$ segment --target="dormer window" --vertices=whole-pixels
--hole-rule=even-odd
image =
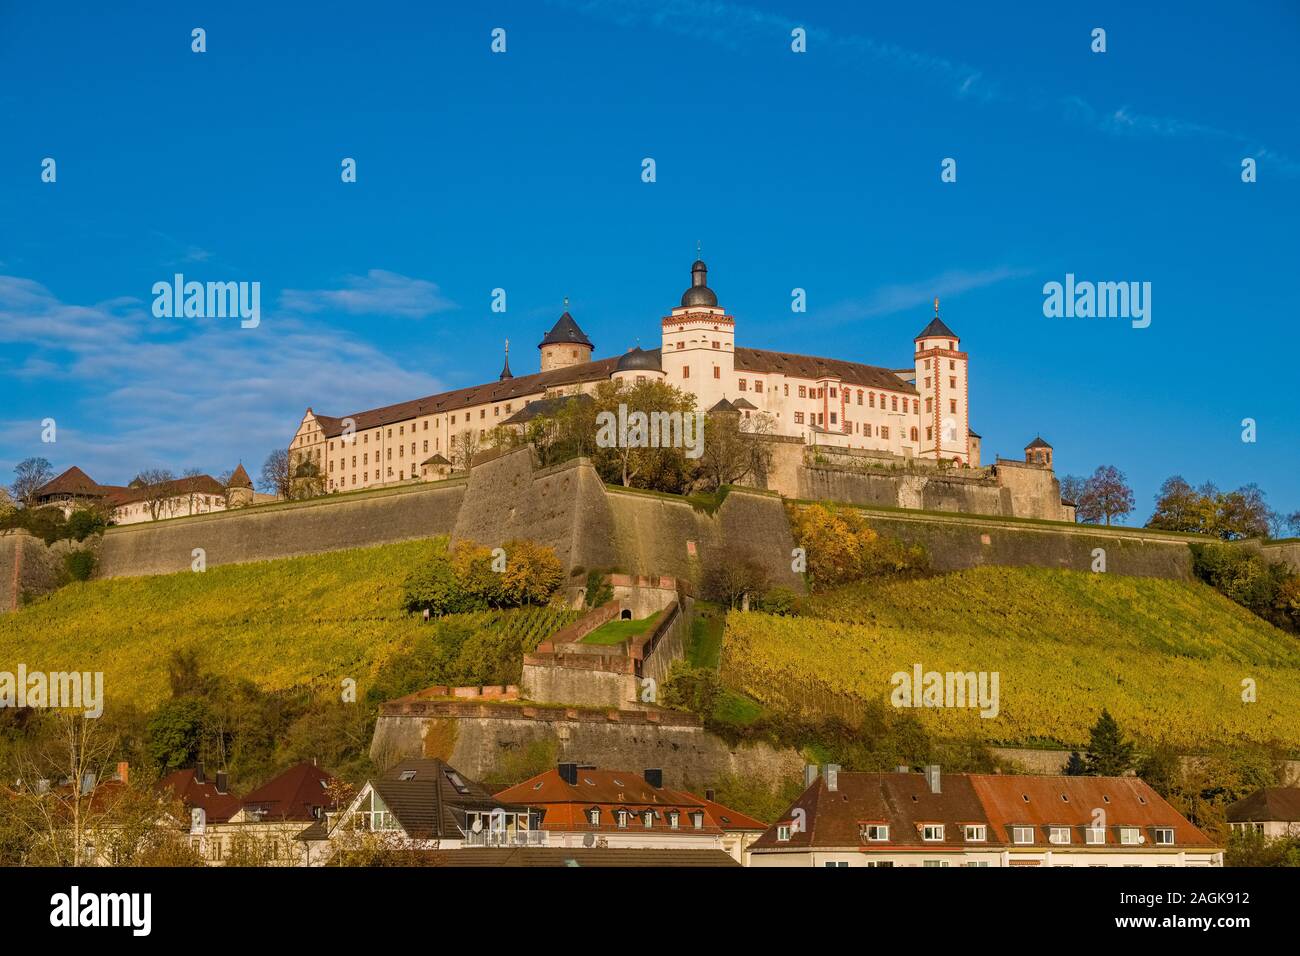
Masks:
[[[886,842],[889,838],[889,827],[885,824],[862,824],[860,827],[860,839],[866,842]]]
[[[791,834],[791,827],[787,824],[782,824],[777,826],[777,833],[776,838],[778,842],[785,842],[789,841]]]
[[[588,819],[591,826],[599,826],[600,822],[600,812],[598,808],[593,808],[588,811]]]
[[[1070,844],[1071,840],[1070,828],[1063,826],[1049,826],[1048,840],[1050,844],[1057,845],[1066,845]]]
[[[1104,845],[1106,841],[1105,838],[1105,828],[1100,826],[1090,826],[1085,829],[1085,844],[1090,845]]]
[[[696,811],[691,814],[692,823],[695,829],[703,829],[704,816],[701,811]]]
[[[1173,828],[1162,828],[1154,829],[1155,843],[1158,846],[1169,846],[1173,845],[1175,841]]]
[[[943,841],[945,828],[943,824],[925,824],[922,828],[922,840],[929,842],[939,842]]]
[[[987,829],[985,825],[964,825],[964,839],[968,842],[984,842],[987,838]]]
[[[677,811],[673,811],[668,814],[668,821],[671,829],[677,829],[679,826],[679,814]]]
[[[1032,845],[1034,842],[1034,832],[1033,827],[1025,826],[1012,827],[1012,843],[1019,845]]]
[[[618,827],[624,830],[627,826],[629,813],[625,810],[619,810],[617,814]]]
[[[653,827],[654,817],[653,811],[645,811],[643,815],[644,827],[648,829]]]
[[[1120,845],[1137,845],[1139,842],[1139,831],[1137,827],[1119,827]]]

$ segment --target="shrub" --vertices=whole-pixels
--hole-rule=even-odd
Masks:
[[[1278,626],[1294,629],[1300,627],[1300,575],[1291,572],[1287,565],[1281,562],[1269,563],[1261,556],[1232,543],[1211,542],[1191,545],[1194,573],[1203,581],[1230,599]]]
[[[65,568],[72,579],[78,581],[88,581],[93,574],[96,564],[95,554],[89,550],[78,550],[67,553],[64,560]]]
[[[545,605],[563,582],[562,566],[553,549],[529,541],[517,540],[506,543],[504,569],[497,571],[493,566],[500,567],[491,549],[461,540],[449,552],[442,548],[435,549],[429,560],[409,571],[403,587],[403,606],[413,613],[427,609],[436,616],[526,605]]]
[[[666,707],[693,712],[707,719],[711,718],[722,692],[721,680],[717,671],[711,668],[694,668],[681,659],[671,665],[669,675],[662,688],[661,701]]]
[[[588,607],[598,607],[613,599],[613,588],[608,582],[606,572],[599,569],[593,569],[587,573],[585,599],[584,603]]]
[[[805,550],[809,583],[814,591],[824,590],[867,577],[894,576],[921,573],[929,568],[924,549],[906,546],[893,538],[884,538],[868,526],[861,514],[851,509],[840,509],[820,504],[813,505],[791,508],[790,515],[793,533],[797,543]]]
[[[759,598],[756,609],[766,613],[783,616],[793,616],[798,613],[799,597],[794,591],[783,587],[777,587],[769,590]]]
[[[103,514],[98,511],[87,509],[79,509],[72,512],[67,523],[67,534],[80,543],[88,536],[102,533],[107,526],[107,522]]]

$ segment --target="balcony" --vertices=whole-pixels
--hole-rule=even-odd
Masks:
[[[501,831],[486,828],[476,832],[471,830],[464,835],[463,843],[464,847],[512,847],[547,846],[547,831],[531,830]]]

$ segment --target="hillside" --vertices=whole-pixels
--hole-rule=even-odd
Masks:
[[[344,678],[356,678],[360,695],[380,665],[409,648],[433,629],[401,609],[401,586],[410,568],[433,551],[431,541],[417,541],[317,555],[142,578],[120,578],[69,585],[11,614],[0,614],[0,670],[13,670],[22,662],[31,670],[104,671],[107,706],[120,699],[148,708],[167,693],[167,661],[174,648],[197,649],[205,669],[220,675],[249,678],[267,690],[306,684],[336,688]],[[539,640],[572,619],[574,612],[537,608],[460,616],[509,634]]]
[[[976,735],[992,743],[1086,742],[1089,727],[1104,706],[1139,740],[1163,739],[1189,749],[1231,739],[1276,740],[1300,750],[1300,640],[1267,624],[1202,584],[1032,568],[985,567],[926,579],[855,585],[809,599],[806,615],[791,618],[735,611],[728,615],[721,663],[724,685],[775,710],[856,717],[865,699],[889,700],[891,675],[920,663],[926,671],[999,672],[1000,714],[986,720],[973,710],[923,708],[914,711],[937,735]],[[1242,702],[1242,682],[1249,677],[1257,683],[1257,702]]]

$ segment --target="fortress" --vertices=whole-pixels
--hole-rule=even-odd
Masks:
[[[812,447],[861,452],[892,459],[980,468],[980,436],[970,429],[968,358],[958,337],[937,314],[914,339],[910,364],[903,369],[737,346],[736,319],[722,308],[708,282],[707,265],[698,259],[691,267],[691,284],[660,324],[661,347],[650,350],[633,348],[618,356],[593,360],[594,346],[567,309],[539,343],[540,372],[515,377],[509,368],[509,352],[498,381],[335,417],[307,409],[289,446],[295,465],[314,463],[328,493],[446,476],[458,449],[473,447],[499,425],[520,423],[531,416],[524,410],[534,402],[593,391],[600,382],[661,380],[694,395],[699,409],[733,408],[746,418],[766,415],[772,434]]]

